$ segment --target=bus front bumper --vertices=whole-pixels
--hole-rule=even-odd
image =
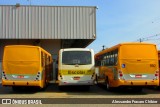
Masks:
[[[72,85],[94,85],[94,81],[93,80],[79,81],[69,81],[59,80],[58,83],[59,86],[63,86]]]
[[[40,86],[40,81],[23,81],[9,80],[3,80],[2,78],[2,86]]]

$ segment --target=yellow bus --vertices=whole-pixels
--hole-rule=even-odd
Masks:
[[[156,47],[156,45],[147,43],[122,43],[117,45],[110,48],[104,50],[100,52],[95,55],[95,62],[96,68],[95,66],[96,79],[97,83],[101,83],[105,85],[107,90],[112,90],[113,88],[120,87],[129,87],[135,90],[136,91],[142,91],[143,86],[158,86],[159,84],[159,74],[158,57],[158,53]]]
[[[3,55],[2,68],[2,85],[5,86],[12,86],[12,89],[15,90],[22,86],[36,86],[42,88],[43,90],[52,78],[53,77],[52,66],[52,59],[51,54],[46,51],[40,47],[36,46],[20,45],[8,45],[10,46],[5,46]]]
[[[158,50],[158,55],[159,67],[159,71],[160,69],[160,50]],[[160,81],[159,84],[158,89],[160,89]],[[160,77],[160,71],[159,73],[159,79]]]
[[[91,87],[89,86],[94,84],[95,77],[94,68],[94,62],[95,64],[94,57],[94,53],[92,49],[76,48],[69,48],[67,49],[61,49],[59,52],[58,69],[58,84],[60,89],[62,89],[63,86],[74,85],[79,85],[83,86],[88,89]]]

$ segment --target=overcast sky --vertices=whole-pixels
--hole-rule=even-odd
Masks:
[[[110,47],[119,43],[124,42],[131,42],[136,41],[141,38],[145,38],[150,37],[148,41],[144,41],[147,42],[151,42],[157,44],[157,46],[160,50],[160,0],[30,0],[0,0],[0,5],[16,5],[14,4],[19,3],[22,5],[33,5],[40,5],[61,6],[96,6],[98,7],[97,12],[97,16],[96,20],[97,26],[96,25],[97,31],[97,39],[91,44],[86,48],[91,48],[95,50],[95,54],[96,53],[102,49],[102,45],[105,45],[105,47]],[[147,39],[143,39],[141,40],[145,40]],[[154,35],[159,34],[156,36]]]

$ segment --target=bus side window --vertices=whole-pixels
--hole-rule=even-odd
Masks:
[[[115,50],[114,55],[114,63],[115,61],[114,65],[117,65],[118,57],[118,50],[119,49]]]
[[[111,55],[109,51],[108,55],[108,59],[109,61],[108,65],[111,65]]]
[[[110,65],[114,65],[114,55],[112,51],[111,53],[111,61]]]
[[[41,62],[42,66],[41,64],[42,68],[44,65],[43,56],[43,52],[41,52]]]
[[[109,55],[107,53],[106,61],[106,65],[109,65]]]
[[[115,62],[115,65],[117,65],[117,56],[119,55],[115,54],[115,60],[114,58]]]
[[[101,66],[104,66],[103,61],[102,59],[101,62]]]
[[[41,52],[41,55],[42,67],[44,67],[46,63],[45,60],[45,53]]]

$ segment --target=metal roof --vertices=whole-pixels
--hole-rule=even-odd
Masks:
[[[25,6],[7,5],[2,6],[1,4],[0,9],[0,39],[92,39],[92,40],[96,38],[96,7],[92,6]]]

